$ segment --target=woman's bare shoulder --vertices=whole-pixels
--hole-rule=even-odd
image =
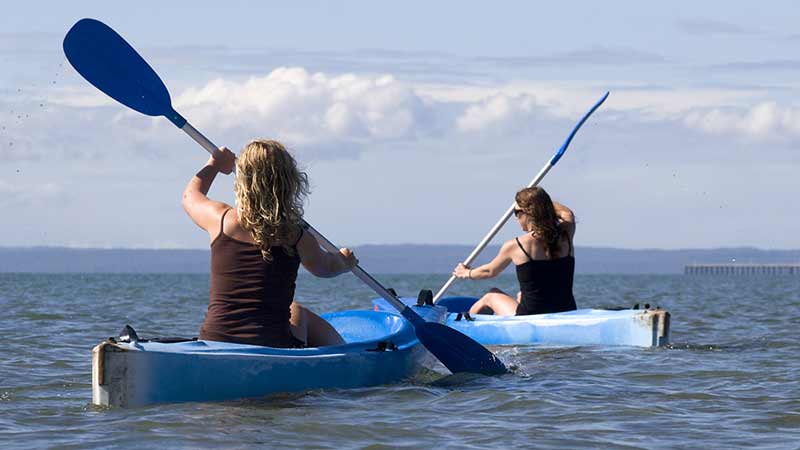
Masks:
[[[254,243],[251,234],[242,227],[236,208],[228,206],[224,213],[225,215],[222,229],[227,236],[240,241]]]

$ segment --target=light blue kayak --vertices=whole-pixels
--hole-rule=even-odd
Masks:
[[[409,323],[400,316],[385,312],[363,311],[345,311],[323,315],[348,343],[339,346],[299,349],[285,349],[199,340],[170,343],[144,341],[118,342],[111,340],[101,343],[93,349],[93,404],[129,407],[165,402],[214,401],[262,396],[279,392],[293,392],[325,388],[351,388],[394,383],[413,376],[421,367],[426,354]]]
[[[655,347],[668,344],[670,337],[670,316],[667,311],[659,309],[626,309],[618,310],[584,309],[559,313],[522,316],[469,315],[464,313],[478,299],[474,297],[444,297],[434,306],[414,306],[414,310],[429,320],[437,320],[457,330],[484,345],[524,345],[535,344],[581,346],[586,345]],[[374,299],[374,310],[389,311],[389,306],[381,299]],[[416,298],[402,298],[405,304],[416,305]]]

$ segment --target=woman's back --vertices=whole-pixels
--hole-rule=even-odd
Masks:
[[[520,284],[521,299],[516,314],[523,315],[551,313],[569,311],[577,309],[572,290],[574,277],[575,260],[573,254],[571,239],[568,233],[563,232],[557,246],[558,253],[552,257],[545,244],[529,233],[521,239],[516,237],[516,243],[524,258],[521,262],[516,258],[515,262],[517,277]]]
[[[293,245],[290,250],[278,245],[270,248],[271,261],[266,261],[257,245],[242,238],[242,230],[235,215],[227,220],[229,209],[222,216],[219,233],[211,244],[211,271],[210,302],[200,335],[202,339],[279,347],[293,347],[300,344],[289,331],[290,307],[294,298],[295,285],[300,259]]]

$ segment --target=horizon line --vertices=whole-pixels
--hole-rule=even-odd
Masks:
[[[99,246],[95,247],[87,246],[53,245],[12,246],[0,245],[0,250],[42,250],[46,249],[57,250],[116,250],[139,251],[209,251],[211,247],[151,247]],[[737,250],[776,251],[800,251],[800,248],[766,248],[747,245],[743,246],[697,247],[664,248],[652,247],[643,247],[639,248],[589,245],[576,245],[574,248],[608,250],[643,251],[704,251]],[[375,247],[472,247],[472,244],[447,244],[413,243],[380,244],[368,243],[364,244],[353,245],[352,248]],[[489,247],[501,245],[499,244],[489,244]]]

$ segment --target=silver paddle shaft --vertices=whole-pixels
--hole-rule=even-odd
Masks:
[[[187,122],[180,128],[188,135],[205,149],[210,154],[214,157],[218,157],[220,152],[218,147],[197,130],[190,124]]]
[[[373,277],[359,266],[357,265],[350,269],[352,273],[375,291],[379,295],[394,306],[398,311],[402,311],[408,307],[404,304]],[[303,220],[303,225],[308,232],[316,239],[323,249],[332,254],[339,254],[339,248],[337,247],[308,223]]]
[[[462,263],[467,266],[471,264],[495,236],[513,214],[515,207],[515,201],[507,210],[496,224],[492,228],[489,232],[477,246]],[[552,162],[549,161],[540,171],[528,186],[529,188],[537,185],[553,166]],[[452,275],[443,286],[432,299],[435,304],[446,292],[456,279],[455,275]]]

